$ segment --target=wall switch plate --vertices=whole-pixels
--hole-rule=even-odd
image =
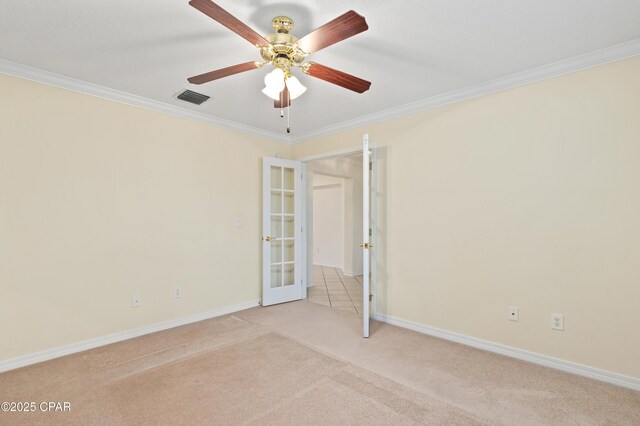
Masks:
[[[239,217],[234,219],[233,226],[235,228],[243,228],[244,226],[244,219]]]
[[[553,313],[552,315],[551,313],[551,328],[557,330],[563,331],[564,329],[564,315],[562,314]]]
[[[516,307],[510,306],[508,309],[508,319],[511,321],[518,321],[519,319],[519,311],[518,307]]]
[[[133,295],[132,298],[132,306],[133,308],[140,307],[142,304],[140,295]]]
[[[180,298],[181,296],[181,288],[179,287],[175,287],[174,290],[174,298]]]

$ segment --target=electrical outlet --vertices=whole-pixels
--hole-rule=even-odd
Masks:
[[[142,304],[140,295],[133,295],[132,298],[132,306],[133,308],[140,307]]]
[[[174,298],[180,298],[181,296],[181,288],[179,287],[175,287],[174,290]]]
[[[551,313],[551,328],[557,330],[563,331],[564,329],[564,315],[562,314],[553,313],[552,315]]]
[[[516,321],[516,323],[519,319],[519,311],[518,307],[516,307],[510,306],[508,309],[508,319],[511,321]]]

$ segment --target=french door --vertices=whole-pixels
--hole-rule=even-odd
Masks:
[[[363,337],[369,337],[370,333],[369,329],[370,321],[370,306],[376,302],[373,300],[375,293],[375,236],[376,200],[375,177],[375,150],[369,146],[368,134],[364,134],[362,146],[363,166],[363,241],[361,245],[363,258]]]
[[[301,212],[302,202],[302,170],[301,163],[296,161],[265,157],[263,161],[263,196],[262,206],[263,210],[262,243],[263,266],[262,281],[262,306],[303,299],[303,273]]]

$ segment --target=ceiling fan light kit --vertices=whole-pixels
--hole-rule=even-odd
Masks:
[[[198,75],[187,79],[191,84],[200,84],[272,64],[274,69],[264,77],[265,88],[261,92],[274,100],[274,107],[281,109],[281,118],[283,114],[282,109],[286,108],[290,116],[291,100],[296,99],[307,90],[297,78],[291,74],[291,68],[298,67],[305,74],[359,93],[367,91],[372,83],[346,73],[312,62],[304,62],[308,55],[367,30],[365,18],[353,11],[349,11],[299,39],[289,33],[294,27],[293,19],[285,16],[274,17],[271,24],[276,32],[263,37],[222,8],[210,0],[190,0],[190,5],[247,40],[259,49],[264,62],[248,62]],[[290,132],[289,124],[286,133]]]
[[[266,75],[264,79],[265,87],[262,91],[264,94],[273,99],[276,100],[280,99],[280,92],[284,91],[285,83],[285,74],[281,69],[277,68],[271,72]]]
[[[299,80],[294,76],[290,76],[285,82],[287,87],[290,94],[290,99],[292,100],[297,98],[301,95],[306,92],[307,88],[301,84]]]

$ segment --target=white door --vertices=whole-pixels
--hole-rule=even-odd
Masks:
[[[303,271],[301,214],[302,198],[302,170],[301,163],[296,161],[264,157],[263,162],[263,222],[262,251],[263,257],[262,290],[262,305],[266,306],[279,303],[303,299]]]
[[[374,242],[375,240],[375,212],[376,200],[374,165],[375,151],[369,147],[368,134],[364,134],[363,139],[363,242],[361,245],[363,252],[363,337],[369,337],[370,306],[372,298],[374,294],[375,274]]]

